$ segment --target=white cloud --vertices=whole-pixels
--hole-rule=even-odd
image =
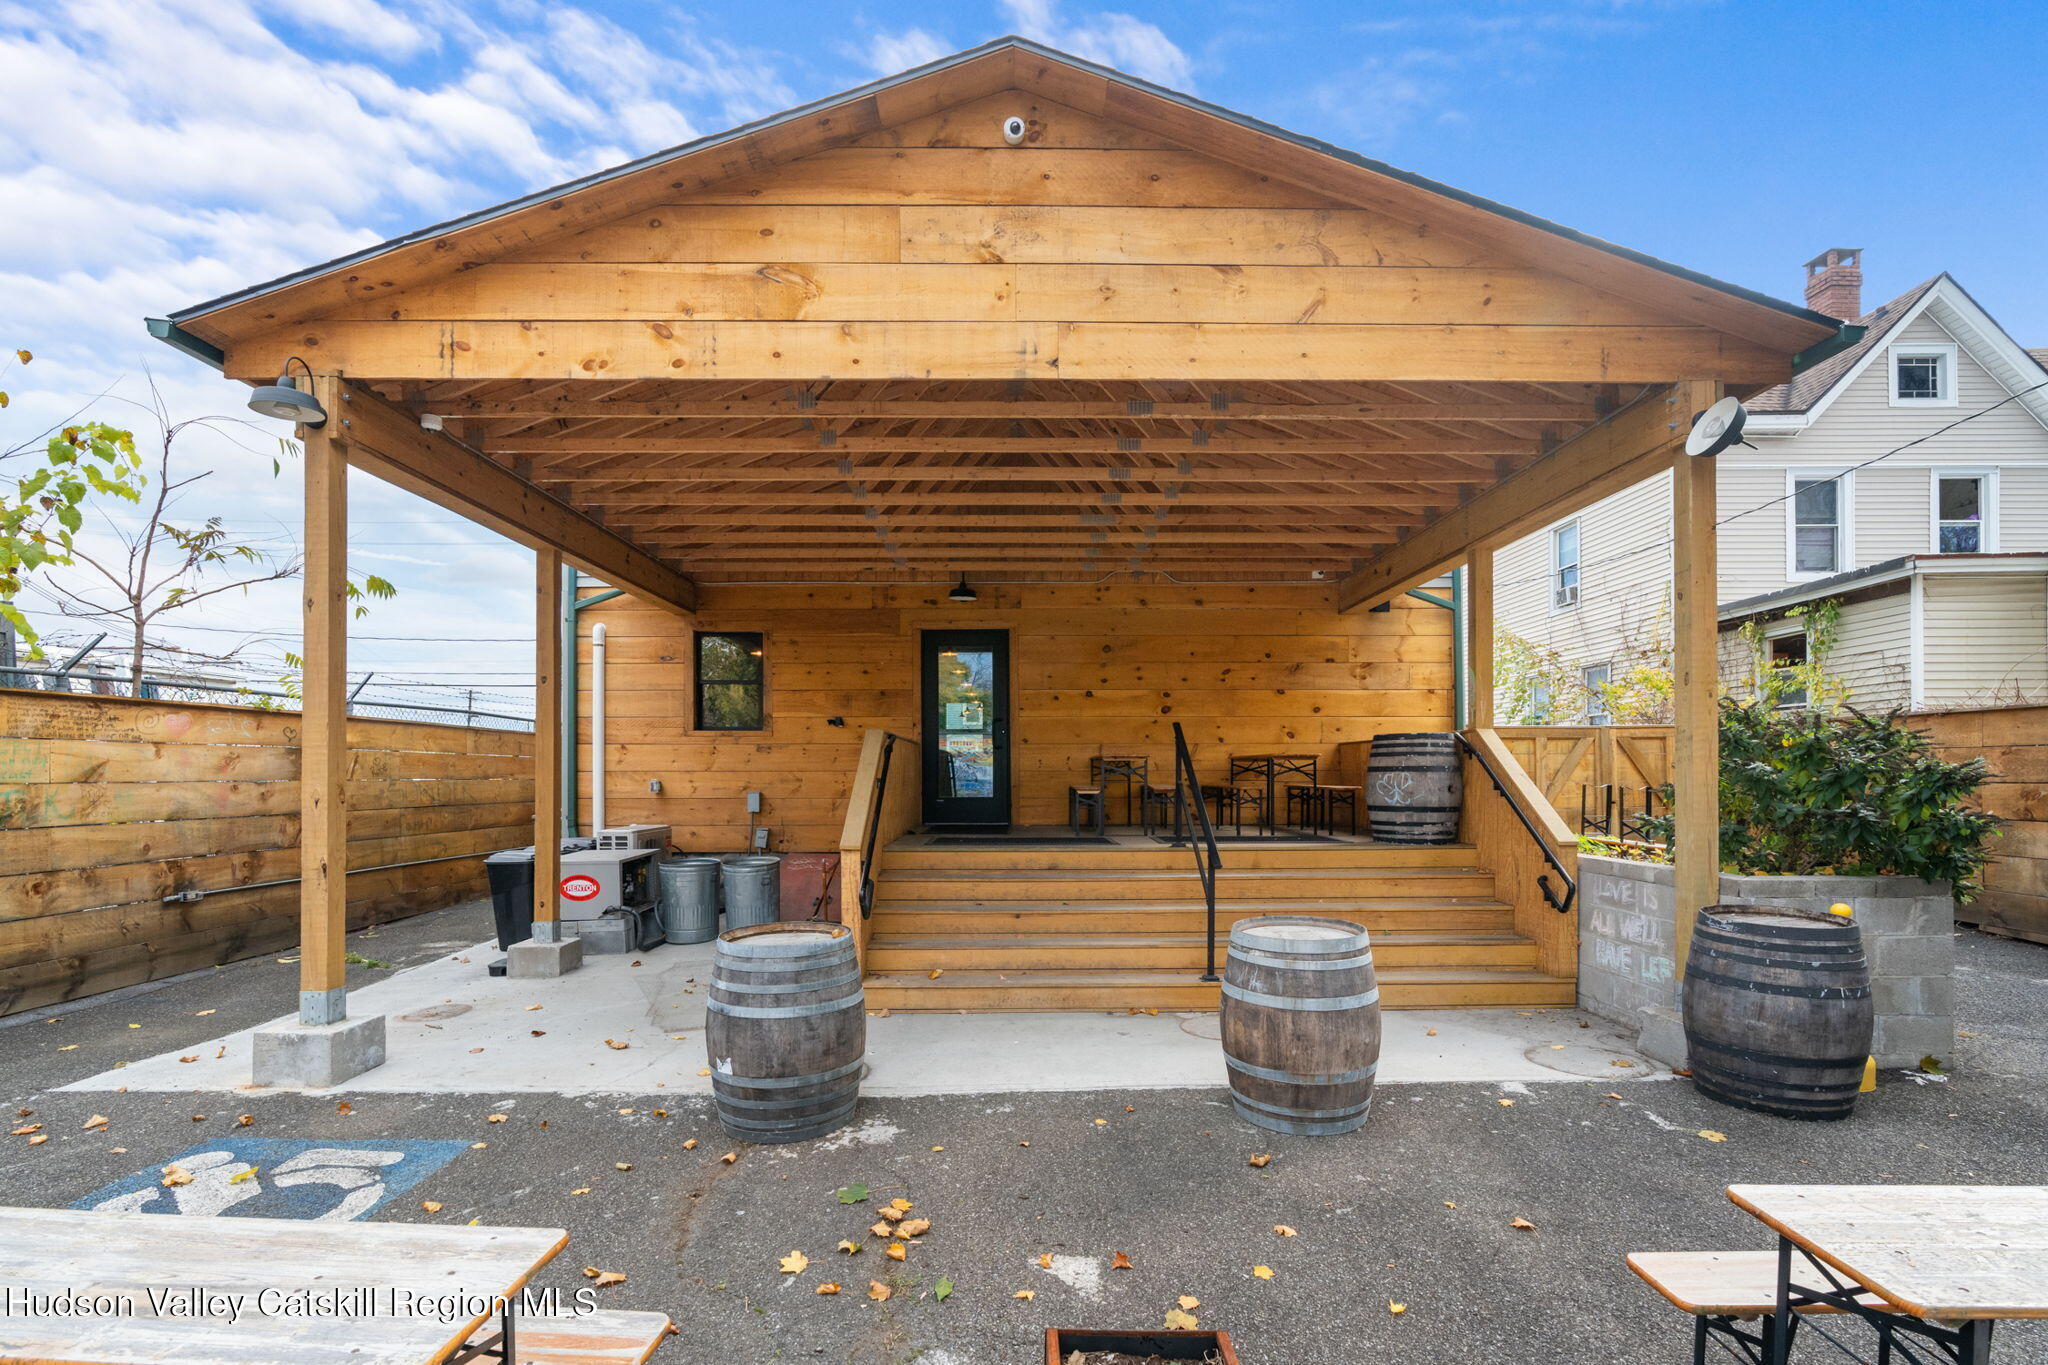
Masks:
[[[866,45],[857,55],[863,63],[878,76],[890,76],[948,55],[955,49],[946,40],[923,29],[915,27],[897,32],[879,32],[871,36]]]
[[[1193,65],[1186,53],[1157,26],[1125,13],[1105,11],[1070,20],[1063,17],[1057,0],[1001,0],[1019,35],[1184,92],[1193,90]]]

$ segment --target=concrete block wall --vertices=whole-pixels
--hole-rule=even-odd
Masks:
[[[1852,905],[1871,969],[1876,1022],[1873,1051],[1882,1067],[1912,1067],[1929,1055],[1948,1061],[1954,1050],[1953,954],[1954,904],[1947,886],[1904,878],[1800,878],[1723,874],[1720,891],[1723,903],[1825,908],[1840,901]],[[1673,873],[1670,867],[1582,855],[1579,1007],[1603,1017],[1667,1039],[1682,1003],[1674,956],[1676,913]],[[1668,1061],[1669,1046],[1651,1053]]]

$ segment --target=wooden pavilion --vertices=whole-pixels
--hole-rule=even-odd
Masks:
[[[1215,779],[1235,752],[1308,751],[1333,771],[1376,732],[1457,729],[1512,770],[1490,731],[1491,630],[1470,638],[1471,707],[1456,715],[1451,613],[1409,592],[1462,565],[1464,619],[1491,620],[1491,548],[1666,467],[1677,471],[1677,861],[1681,901],[1710,902],[1716,865],[1713,464],[1678,449],[1693,416],[1717,397],[1776,385],[1836,343],[1836,322],[1017,38],[1012,38],[156,320],[157,335],[248,383],[269,383],[297,356],[331,420],[306,430],[304,1019],[311,1026],[342,1018],[345,467],[365,469],[537,550],[539,936],[553,927],[551,841],[564,822],[557,706],[564,563],[628,593],[581,618],[607,622],[613,662],[607,793],[614,818],[669,823],[687,848],[740,848],[755,790],[783,849],[841,850],[845,913],[866,935],[871,999],[906,1009],[1189,1005],[1214,998],[1191,955],[1187,850],[900,849],[889,838],[935,820],[931,660],[970,633],[1002,635],[998,824],[1058,824],[1093,755],[1144,751],[1163,775],[1175,720]],[[1242,911],[1311,901],[1375,923],[1396,1003],[1567,1003],[1576,959],[1574,921],[1541,901],[1515,801],[1564,860],[1571,837],[1509,771],[1504,793],[1468,780],[1465,841],[1451,850],[1232,848],[1225,899]],[[705,722],[707,634],[756,657],[745,730]],[[893,734],[921,752],[876,782]]]

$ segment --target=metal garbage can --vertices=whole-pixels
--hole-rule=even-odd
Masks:
[[[666,941],[672,944],[705,943],[718,933],[721,864],[717,858],[699,856],[671,859],[658,864],[661,921]]]
[[[773,923],[780,919],[780,898],[779,891],[781,860],[778,856],[747,855],[723,862],[722,881],[727,930]]]

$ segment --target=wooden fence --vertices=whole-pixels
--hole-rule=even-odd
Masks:
[[[1580,831],[1582,792],[1586,810],[1597,813],[1601,808],[1600,787],[1628,789],[1630,813],[1639,810],[1643,787],[1658,787],[1671,780],[1672,727],[1668,726],[1533,726],[1496,728],[1500,740],[1575,834]]]
[[[1981,756],[1993,773],[1979,793],[1982,807],[2009,822],[1991,847],[1995,861],[1985,871],[1982,890],[1970,903],[1958,906],[1958,919],[1996,932],[2048,943],[2048,707],[2034,706],[1915,715],[1908,719],[1913,727],[1926,733],[1946,758],[1956,761]]]
[[[299,715],[247,708],[0,689],[0,1015],[290,947],[298,942]],[[401,918],[484,894],[481,855],[532,839],[532,734],[398,721],[350,719],[348,916],[352,927]]]

